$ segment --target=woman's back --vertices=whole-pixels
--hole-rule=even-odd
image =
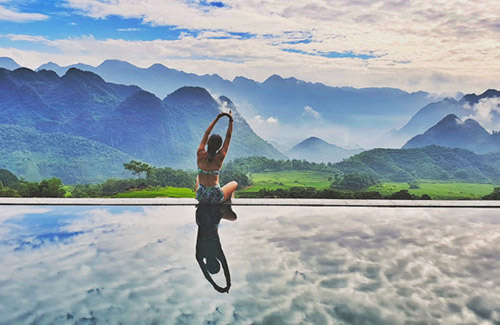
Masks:
[[[214,186],[219,183],[219,173],[223,163],[225,155],[219,153],[215,154],[211,161],[207,151],[199,151],[197,154],[197,159],[198,171],[199,183],[205,186]]]

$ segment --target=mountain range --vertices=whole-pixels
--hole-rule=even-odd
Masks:
[[[169,166],[178,168],[195,169],[195,152],[204,131],[213,118],[220,112],[222,106],[226,110],[232,109],[235,122],[234,131],[228,158],[256,155],[279,159],[287,158],[271,145],[256,135],[228,97],[222,96],[215,100],[205,89],[198,87],[183,87],[170,94],[162,100],[154,95],[135,86],[127,86],[106,82],[99,76],[94,73],[71,68],[61,78],[54,71],[42,70],[36,72],[26,68],[19,68],[13,71],[0,68],[0,124],[28,127],[45,134],[56,133],[83,138],[104,145],[98,148],[102,154],[106,148],[120,151],[122,160],[131,158],[138,159],[157,166]],[[35,175],[26,170],[22,171],[12,165],[0,166],[10,170],[16,170],[19,176]],[[88,177],[83,173],[78,182],[110,177],[103,174]],[[220,133],[224,136],[227,119],[223,119],[214,131]],[[14,133],[20,143],[25,143],[27,138],[20,137],[18,133]],[[39,175],[44,178],[49,174],[39,170]],[[74,178],[69,177],[63,180],[73,182]],[[25,152],[26,157],[31,155]]]
[[[457,148],[450,148],[433,145],[421,148],[399,149],[374,149],[363,152],[337,163],[333,167],[346,174],[354,174],[358,173],[371,175],[381,180],[396,182],[406,182],[418,179],[431,179],[444,181],[455,180],[474,182],[491,182],[498,183],[500,179],[500,152],[479,155],[469,150]]]
[[[464,121],[454,114],[449,114],[435,125],[430,128],[422,134],[416,136],[409,140],[402,148],[418,148],[433,145],[446,146],[446,147],[467,149],[477,153],[487,153],[500,151],[500,133],[496,133],[491,134],[487,131],[476,121],[469,118]]]
[[[317,137],[310,137],[296,145],[285,153],[292,159],[306,160],[312,162],[337,162],[363,151],[363,149],[346,149],[327,142]]]
[[[461,118],[474,114],[474,112],[471,108],[482,100],[496,98],[500,97],[500,91],[490,89],[477,96],[475,93],[465,95],[458,101],[452,98],[446,98],[440,101],[431,103],[422,108],[402,127],[396,132],[400,135],[411,136],[422,133],[448,115],[453,114]],[[493,122],[500,123],[500,115],[493,110]]]
[[[52,62],[41,65],[37,70],[51,70],[62,76],[72,67],[96,73],[109,82],[128,85],[136,85],[162,98],[179,88],[185,86],[197,86],[205,88],[214,94],[223,94],[231,98],[237,103],[243,116],[249,120],[259,115],[265,119],[272,117],[284,124],[294,126],[298,124],[313,123],[319,120],[332,124],[358,128],[368,126],[372,128],[387,129],[398,127],[412,116],[419,109],[433,100],[427,92],[410,93],[394,88],[371,88],[333,87],[322,84],[303,81],[292,77],[284,78],[278,75],[272,75],[261,83],[242,76],[235,77],[232,81],[224,79],[218,75],[198,75],[169,68],[157,63],[147,68],[141,68],[124,61],[114,60],[107,60],[96,66],[78,64],[62,67]]]

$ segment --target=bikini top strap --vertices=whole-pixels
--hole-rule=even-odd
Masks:
[[[206,171],[202,169],[199,166],[198,168],[198,174],[215,175],[219,175],[220,171],[221,170],[207,171]]]

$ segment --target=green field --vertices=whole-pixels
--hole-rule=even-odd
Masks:
[[[195,198],[195,193],[193,189],[185,188],[165,187],[163,188],[158,188],[143,190],[126,192],[118,194],[112,197],[116,198],[154,198],[159,197],[182,198]]]
[[[331,182],[327,179],[332,176],[332,173],[315,171],[281,171],[277,172],[273,172],[255,173],[251,175],[254,185],[245,189],[238,191],[236,197],[240,193],[257,193],[259,190],[264,188],[269,189],[276,189],[280,188],[287,189],[297,186],[308,187],[313,187],[319,189],[329,188]]]
[[[409,190],[409,193],[420,196],[427,193],[432,199],[479,199],[483,196],[492,192],[497,185],[472,183],[446,182],[436,182],[432,180],[421,180],[415,183],[420,187],[416,189],[410,189],[410,185],[405,182],[396,183],[394,182],[377,185],[369,187],[366,191],[378,191],[384,196],[388,196],[401,190]],[[319,189],[324,189],[330,187],[330,181],[327,179],[333,175],[327,172],[311,171],[282,171],[280,172],[273,172],[253,173],[252,177],[254,185],[245,189],[238,191],[236,195],[257,193],[261,188],[274,189],[282,188],[287,189],[295,186],[312,187]]]
[[[410,189],[409,183],[382,183],[382,184],[369,187],[366,191],[378,191],[384,196],[389,195],[395,192],[406,189],[412,194],[420,196],[423,194],[428,194],[433,199],[479,199],[483,196],[491,193],[496,186],[491,184],[466,183],[440,182],[439,183],[427,180],[423,181],[417,182],[419,188],[415,189]]]

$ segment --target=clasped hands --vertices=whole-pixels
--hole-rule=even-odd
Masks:
[[[219,113],[217,116],[218,120],[219,119],[224,116],[226,116],[231,120],[229,121],[233,121],[232,112],[230,109],[229,113],[223,112]]]

